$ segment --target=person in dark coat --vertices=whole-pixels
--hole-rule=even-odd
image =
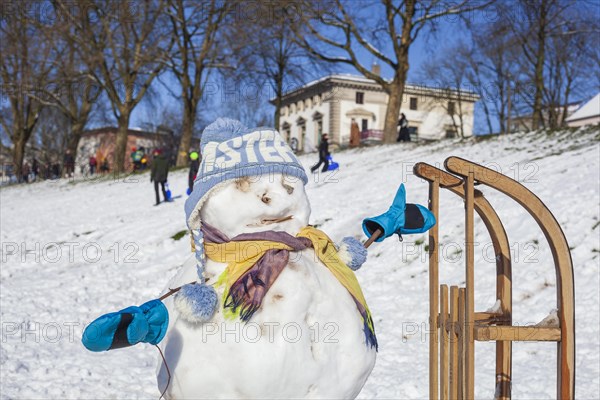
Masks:
[[[201,161],[201,157],[197,151],[191,151],[189,155],[190,161],[190,167],[188,177],[188,194],[192,192],[193,188],[194,181],[196,177],[199,167]]]
[[[326,172],[328,170],[329,164],[328,156],[330,155],[328,148],[328,136],[325,132],[322,136],[321,142],[319,146],[319,162],[311,168],[311,172],[313,173],[323,164],[322,172]]]
[[[401,113],[401,117],[398,123],[398,125],[400,128],[398,137],[397,141],[399,142],[404,141],[402,142],[406,141],[410,142],[410,136],[408,128],[408,121],[404,113]]]
[[[73,177],[74,173],[75,161],[73,156],[70,150],[68,149],[67,149],[63,159],[63,167],[66,179],[67,178]]]
[[[156,149],[153,154],[154,158],[152,163],[151,174],[151,182],[154,182],[154,186],[156,198],[156,205],[160,204],[160,201],[158,188],[160,183],[164,201],[167,201],[167,194],[165,188],[165,182],[166,184],[169,169],[169,165],[168,161],[162,154],[161,149]]]
[[[91,155],[89,159],[89,167],[90,175],[94,175],[96,170],[97,162],[97,160],[95,156],[93,155]]]
[[[32,164],[32,170],[33,178],[36,182],[38,180],[38,176],[40,171],[39,168],[39,164],[37,159],[35,158],[34,157]]]

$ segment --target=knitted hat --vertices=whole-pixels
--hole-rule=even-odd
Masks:
[[[205,128],[202,135],[200,145],[203,158],[195,180],[192,192],[185,203],[186,221],[191,232],[194,245],[198,279],[196,283],[186,285],[176,294],[175,305],[183,318],[192,323],[209,321],[215,313],[218,303],[216,292],[212,286],[206,284],[203,274],[205,265],[204,243],[199,211],[211,192],[231,180],[249,176],[278,173],[298,178],[306,184],[308,179],[304,169],[289,147],[277,131],[269,128],[248,129],[236,120],[220,118]]]
[[[290,148],[278,132],[271,128],[259,128],[249,129],[242,125],[239,121],[225,118],[219,118],[203,130],[200,144],[203,157],[194,185],[193,190],[185,205],[186,219],[189,229],[199,229],[200,225],[199,210],[211,191],[220,185],[230,180],[248,176],[259,176],[265,174],[279,173],[301,179],[306,184],[308,179],[304,169]]]

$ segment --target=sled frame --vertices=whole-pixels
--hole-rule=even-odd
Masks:
[[[429,399],[474,399],[474,341],[496,341],[495,398],[511,399],[512,361],[512,341],[557,341],[557,399],[573,399],[575,387],[575,337],[573,269],[570,251],[565,236],[556,219],[539,198],[520,183],[498,172],[459,157],[448,157],[444,163],[446,171],[425,163],[416,163],[413,170],[415,175],[429,182],[429,208],[438,222],[429,232],[429,288],[430,308],[429,319],[431,330],[429,349]],[[475,189],[475,184],[488,186],[501,192],[519,203],[536,221],[549,243],[555,266],[559,327],[521,327],[512,325],[512,272],[510,249],[508,237],[499,216],[480,190]],[[465,287],[439,285],[439,188],[446,189],[465,200]],[[486,227],[491,238],[496,259],[496,297],[501,303],[500,313],[474,312],[474,211],[478,214]]]

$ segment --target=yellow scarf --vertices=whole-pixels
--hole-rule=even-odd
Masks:
[[[220,244],[214,243],[205,243],[205,254],[213,261],[227,264],[226,268],[217,281],[216,286],[225,285],[224,299],[226,299],[231,286],[251,268],[268,250],[281,249],[295,251],[289,246],[280,242],[264,240],[255,240],[251,241],[232,241]],[[369,332],[364,331],[367,335],[367,342],[377,346],[371,314],[355,274],[340,258],[333,242],[325,233],[308,225],[300,231],[296,236],[307,238],[312,242],[315,253],[321,261],[347,290],[351,294],[357,305],[359,311],[363,317],[365,325]],[[240,311],[224,310],[226,316],[236,317]]]

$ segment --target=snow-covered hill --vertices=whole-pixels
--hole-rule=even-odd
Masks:
[[[184,194],[173,202],[154,207],[154,193],[147,174],[121,179],[103,179],[98,181],[46,182],[0,189],[2,260],[0,287],[2,338],[0,356],[1,379],[0,394],[4,399],[57,398],[158,398],[155,382],[156,349],[146,345],[98,354],[87,352],[80,343],[83,327],[99,315],[154,298],[190,254],[189,236],[179,233],[185,230],[183,207],[188,175],[182,170],[169,176],[173,195]],[[342,168],[336,174],[314,175],[307,188],[313,209],[311,221],[337,241],[347,234],[362,238],[361,219],[385,212],[399,184],[405,182],[409,202],[427,203],[427,184],[412,174],[412,167],[418,160],[441,166],[446,156],[455,155],[486,165],[522,182],[543,200],[562,225],[572,250],[576,285],[577,397],[583,399],[598,398],[599,384],[600,145],[599,127],[567,132],[518,134],[477,141],[447,141],[430,144],[402,144],[345,151],[333,155]],[[422,399],[428,396],[428,279],[426,235],[415,235],[400,243],[394,238],[370,248],[368,261],[357,274],[374,317],[380,346],[376,367],[359,397],[367,399]],[[540,322],[555,306],[555,273],[550,252],[542,233],[529,215],[515,203],[490,189],[484,192],[504,221],[513,251],[514,322],[522,325]],[[516,343],[513,347],[513,398],[535,399],[555,397],[556,344],[552,343]],[[440,281],[458,285],[464,284],[463,206],[458,197],[442,191],[440,225],[442,265]],[[495,267],[489,238],[481,221],[476,220],[476,310],[485,310],[495,303]],[[494,344],[476,343],[476,398],[493,398],[494,388]],[[306,168],[315,160],[315,154],[300,157]]]

